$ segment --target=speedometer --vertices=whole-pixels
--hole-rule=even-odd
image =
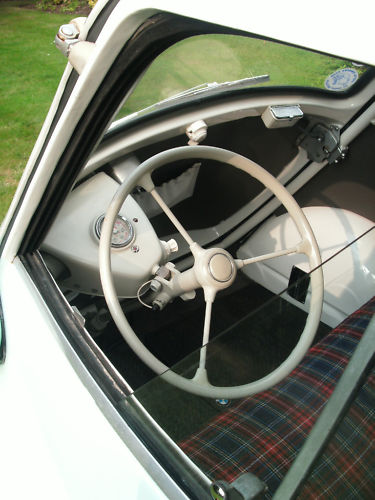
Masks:
[[[129,221],[124,217],[118,215],[115,221],[112,233],[111,246],[115,248],[122,248],[127,246],[133,241],[134,237],[134,231],[133,227]],[[101,215],[97,220],[95,224],[95,232],[97,237],[100,238],[101,234],[102,225],[104,220],[105,215]]]

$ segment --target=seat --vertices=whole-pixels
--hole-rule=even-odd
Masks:
[[[297,455],[310,431],[326,404],[369,322],[375,311],[375,297],[346,319],[321,341],[311,348],[301,363],[287,378],[271,389],[235,403],[223,413],[215,417],[199,431],[178,444],[184,451],[207,475],[212,480],[223,480],[232,482],[244,472],[251,472],[268,485],[267,498],[271,498]],[[342,499],[347,498],[373,499],[375,490],[375,370],[373,366],[350,407],[298,495],[300,499],[332,498]]]

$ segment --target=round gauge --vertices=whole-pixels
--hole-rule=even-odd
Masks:
[[[134,237],[134,230],[130,222],[125,218],[119,215],[116,218],[113,229],[111,241],[111,246],[115,248],[120,248],[128,246],[132,241]],[[98,238],[100,238],[102,226],[104,219],[105,215],[101,215],[97,220],[95,224],[95,232]]]

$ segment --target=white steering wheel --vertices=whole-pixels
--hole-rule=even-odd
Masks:
[[[107,211],[100,240],[100,269],[103,291],[110,311],[119,330],[130,346],[143,361],[147,365],[165,380],[179,388],[197,395],[213,398],[225,398],[232,399],[248,396],[267,389],[279,382],[289,374],[301,360],[311,344],[320,320],[323,298],[323,277],[319,250],[312,230],[302,210],[282,184],[267,171],[252,161],[231,151],[207,146],[186,146],[165,151],[154,156],[140,165],[118,189]],[[141,342],[126,319],[116,293],[111,270],[111,242],[112,232],[116,217],[124,201],[136,186],[141,186],[149,192],[159,204],[188,244],[194,259],[194,266],[178,275],[173,286],[175,296],[183,294],[201,287],[204,291],[206,306],[202,345],[199,366],[195,375],[191,380],[177,374],[155,357]],[[206,347],[209,337],[212,304],[218,291],[226,288],[232,284],[236,276],[237,269],[252,263],[292,253],[303,253],[308,257],[311,270],[316,269],[311,274],[311,296],[309,312],[304,329],[296,346],[287,358],[273,371],[261,379],[243,385],[219,387],[210,384],[206,370]],[[245,260],[235,259],[225,250],[220,248],[203,249],[189,235],[157,193],[150,174],[156,169],[170,163],[185,159],[199,160],[204,159],[226,163],[246,172],[269,188],[285,207],[293,220],[302,240],[294,247]]]

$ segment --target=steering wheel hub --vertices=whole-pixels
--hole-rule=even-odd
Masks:
[[[210,259],[208,264],[208,268],[211,275],[213,279],[219,282],[223,283],[229,281],[233,276],[235,269],[233,261],[230,257],[223,253],[215,253]]]

